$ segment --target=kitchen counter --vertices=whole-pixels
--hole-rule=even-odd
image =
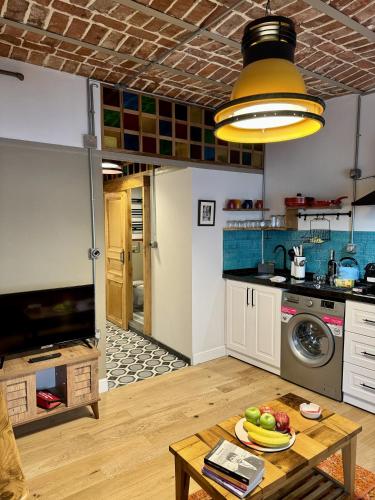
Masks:
[[[319,298],[344,302],[347,300],[375,304],[375,296],[362,295],[354,292],[350,289],[336,288],[331,287],[327,288],[316,288],[312,286],[312,274],[307,273],[305,282],[290,277],[288,272],[281,270],[275,270],[274,275],[285,276],[287,280],[281,283],[276,283],[266,278],[260,278],[256,268],[248,268],[246,269],[240,269],[224,271],[222,275],[224,279],[256,284],[284,289],[290,292],[306,296],[318,297]]]

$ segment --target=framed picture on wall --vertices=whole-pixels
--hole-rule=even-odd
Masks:
[[[210,200],[198,200],[198,226],[215,226],[215,219],[216,201]]]

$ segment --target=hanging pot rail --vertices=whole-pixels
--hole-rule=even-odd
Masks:
[[[329,216],[335,216],[338,221],[340,217],[344,216],[351,217],[352,215],[352,211],[347,211],[349,212],[331,212],[311,213],[307,213],[301,214],[303,213],[298,213],[297,216],[300,220],[302,218],[305,220],[309,217],[319,218],[322,219]]]

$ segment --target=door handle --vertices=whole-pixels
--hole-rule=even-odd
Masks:
[[[367,389],[370,389],[375,391],[375,387],[370,386],[364,383],[360,383],[360,385]]]
[[[375,325],[375,321],[374,320],[366,319],[366,317],[363,321],[370,324]]]
[[[125,258],[125,253],[123,249],[120,253],[120,260],[122,264],[124,264]]]
[[[375,359],[375,354],[369,353],[365,351],[362,351],[361,354],[367,356],[374,357]]]
[[[252,302],[252,306],[253,308],[255,304],[254,303],[254,289],[252,289],[252,300],[251,298]]]
[[[248,307],[249,305],[249,290],[251,289],[247,288],[247,292],[246,301]]]

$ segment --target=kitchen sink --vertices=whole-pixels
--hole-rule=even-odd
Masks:
[[[269,279],[273,277],[275,275],[273,274],[261,274],[253,276],[256,278],[263,279]]]

